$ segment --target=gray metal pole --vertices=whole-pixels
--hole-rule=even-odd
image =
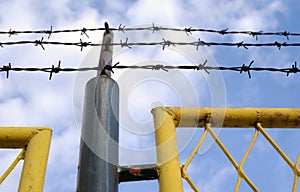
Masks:
[[[97,77],[90,79],[86,86],[81,138],[80,149],[77,184],[77,192],[118,192],[118,175],[117,173],[118,157],[119,123],[118,124],[119,114],[119,88],[116,82],[107,75],[102,75],[98,73]],[[112,46],[104,46],[101,50],[99,64],[100,67],[104,67],[104,65],[111,63],[112,57]],[[112,42],[113,35],[108,29],[104,34],[103,43]]]

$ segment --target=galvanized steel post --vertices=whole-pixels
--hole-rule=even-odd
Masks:
[[[171,114],[164,108],[160,107],[152,109],[152,111],[154,118],[155,134],[156,144],[157,160],[159,176],[158,175],[159,187],[160,192],[182,192],[183,190],[181,172],[178,150],[176,135],[176,129],[174,120]]]
[[[108,29],[104,32],[103,43],[108,45],[102,47],[100,55],[99,66],[102,70],[102,73],[98,73],[98,76],[88,81],[86,87],[84,109],[81,140],[79,165],[77,185],[77,192],[118,192],[118,177],[117,173],[118,157],[119,124],[118,122],[119,112],[119,88],[116,82],[108,76],[111,76],[106,73],[104,75],[104,65],[111,65],[112,53],[112,46],[108,46],[112,41],[113,36],[112,32]],[[108,27],[106,23],[106,28]]]

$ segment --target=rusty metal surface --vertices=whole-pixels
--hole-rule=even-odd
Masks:
[[[120,183],[123,182],[138,181],[147,180],[154,180],[158,178],[158,173],[156,165],[150,164],[152,165],[142,165],[126,166],[122,166],[118,168],[119,181]]]

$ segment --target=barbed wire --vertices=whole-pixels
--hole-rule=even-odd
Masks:
[[[61,61],[59,61],[57,67],[54,66],[41,68],[35,67],[24,68],[20,67],[12,67],[12,64],[4,65],[0,68],[0,72],[6,72],[6,78],[9,78],[9,72],[12,71],[43,72],[50,73],[49,80],[51,80],[54,73],[57,74],[60,72],[74,72],[79,71],[77,72],[88,71],[101,71],[101,74],[106,74],[106,71],[109,71],[113,73],[115,69],[141,69],[159,71],[157,70],[162,70],[166,72],[176,69],[179,70],[187,70],[204,71],[209,75],[211,70],[226,71],[232,71],[239,72],[241,75],[243,72],[247,72],[249,78],[251,78],[251,74],[250,71],[262,71],[277,72],[286,73],[287,77],[291,73],[296,73],[300,72],[300,70],[297,66],[297,61],[291,67],[287,68],[282,68],[260,67],[251,67],[255,60],[253,60],[247,65],[243,64],[240,66],[231,67],[219,66],[210,66],[206,65],[208,60],[205,60],[204,62],[197,65],[185,65],[175,66],[158,64],[154,65],[145,65],[141,66],[133,65],[132,66],[122,65],[121,66],[119,62],[111,66],[107,64],[104,68],[96,67],[72,68],[61,68]]]
[[[300,36],[300,33],[294,32],[283,31],[279,32],[267,32],[259,31],[243,30],[239,31],[235,30],[230,30],[227,28],[219,30],[213,29],[187,27],[189,28],[166,27],[160,26],[153,24],[148,27],[127,27],[121,24],[116,28],[109,28],[109,30],[115,31],[119,31],[124,33],[127,31],[152,31],[153,33],[157,31],[181,31],[186,33],[188,35],[193,33],[191,32],[200,32],[213,33],[221,35],[237,35],[235,34],[249,35],[253,37],[258,41],[258,36],[285,36],[289,41],[289,36]],[[10,29],[9,31],[0,31],[0,35],[9,35],[10,38],[12,35],[25,34],[47,34],[49,39],[52,34],[63,33],[69,33],[80,32],[81,35],[84,35],[89,38],[87,32],[100,31],[108,30],[104,27],[94,28],[88,28],[84,27],[80,29],[71,29],[57,30],[53,30],[53,28],[51,25],[50,29],[38,30],[14,30]]]
[[[121,46],[121,48],[125,47],[130,49],[134,46],[162,46],[163,51],[167,47],[173,46],[177,46],[188,45],[195,46],[197,50],[202,46],[220,46],[235,47],[239,48],[242,47],[246,49],[249,47],[277,47],[279,50],[282,47],[300,47],[300,42],[292,43],[273,41],[275,42],[259,43],[248,43],[243,41],[239,42],[208,42],[198,39],[198,41],[190,42],[176,42],[168,40],[162,38],[162,41],[156,42],[128,42],[128,38],[124,39],[126,41],[120,40],[120,43],[112,43],[108,44],[98,43],[94,43],[86,41],[82,41],[82,39],[78,42],[71,42],[49,41],[44,41],[44,37],[39,40],[32,40],[18,41],[0,42],[0,47],[4,48],[4,46],[21,45],[32,44],[35,46],[40,46],[44,51],[45,49],[44,45],[51,45],[72,46],[76,46],[80,47],[82,52],[84,47],[91,46]]]

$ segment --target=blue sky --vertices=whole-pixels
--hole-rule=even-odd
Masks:
[[[49,29],[51,25],[55,29],[65,29],[101,27],[106,20],[113,27],[117,27],[121,24],[128,26],[151,26],[153,22],[159,26],[184,27],[239,30],[300,32],[299,17],[300,5],[296,0],[284,1],[277,0],[231,1],[219,0],[215,1],[203,0],[167,0],[158,2],[149,0],[123,1],[109,0],[98,1],[60,0],[48,1],[28,0],[1,0],[0,5],[0,31]],[[213,73],[209,76],[199,71],[176,71],[167,73],[162,71],[142,71],[118,70],[112,77],[119,83],[121,92],[120,163],[126,165],[145,163],[155,163],[154,137],[151,113],[151,108],[158,105],[198,107],[288,107],[299,108],[299,74],[290,74],[288,78],[284,73],[252,72],[250,80],[246,73],[229,72]],[[76,183],[84,86],[87,80],[95,76],[95,72],[79,73],[61,73],[53,76],[52,80],[48,81],[48,74],[19,72],[11,72],[8,80],[3,72],[0,76],[0,126],[45,126],[53,128],[53,135],[44,190],[48,192],[61,191],[75,191]],[[253,67],[290,67],[295,61],[299,61],[299,48],[282,47],[280,51],[275,47],[258,48],[252,47],[247,49],[232,47],[210,47],[196,52],[194,47],[185,50],[179,47],[162,51],[160,47],[139,47],[129,50],[116,47],[114,61],[126,65],[139,65],[159,62],[170,65],[189,64],[190,60],[183,56],[180,51],[186,52],[198,64],[208,59],[209,64],[221,66],[239,66],[255,61]],[[98,61],[99,48],[84,48],[82,52],[76,47],[45,46],[46,51],[31,45],[0,48],[1,65],[7,65],[10,61],[14,67],[47,67],[62,61],[62,67],[96,66]],[[261,191],[290,191],[293,179],[291,171],[264,139],[260,136],[245,166],[245,171]],[[201,191],[232,191],[236,180],[236,172],[216,144],[203,153],[198,154],[187,171]],[[115,43],[127,37],[140,41],[160,40],[162,36],[174,36],[180,39],[202,39],[206,41],[233,42],[257,42],[252,37],[243,35],[225,36],[203,33],[194,33],[188,37],[184,34],[170,34],[161,32],[129,33],[115,32]],[[239,163],[254,130],[223,130],[218,134]],[[300,135],[298,130],[268,130],[294,163],[300,150],[297,140]],[[199,130],[179,131],[179,140],[186,140],[181,147],[182,164],[201,135],[203,129]],[[102,32],[89,32],[89,40],[79,33],[63,34],[52,34],[50,41],[68,41],[77,42],[81,38],[88,41],[96,42],[101,41]],[[157,181],[120,184],[118,191],[158,191]],[[0,187],[0,191],[16,191],[21,165],[15,170]],[[0,174],[17,154],[16,150],[0,150]],[[41,39],[42,35],[19,35],[10,37],[0,35],[0,41],[29,40]],[[287,42],[285,37],[260,37],[258,42]],[[290,37],[289,43],[300,42],[299,37]],[[244,182],[241,186],[241,191],[251,191]],[[185,191],[191,191],[188,185],[183,181]],[[224,82],[220,84],[214,84],[216,78]]]

